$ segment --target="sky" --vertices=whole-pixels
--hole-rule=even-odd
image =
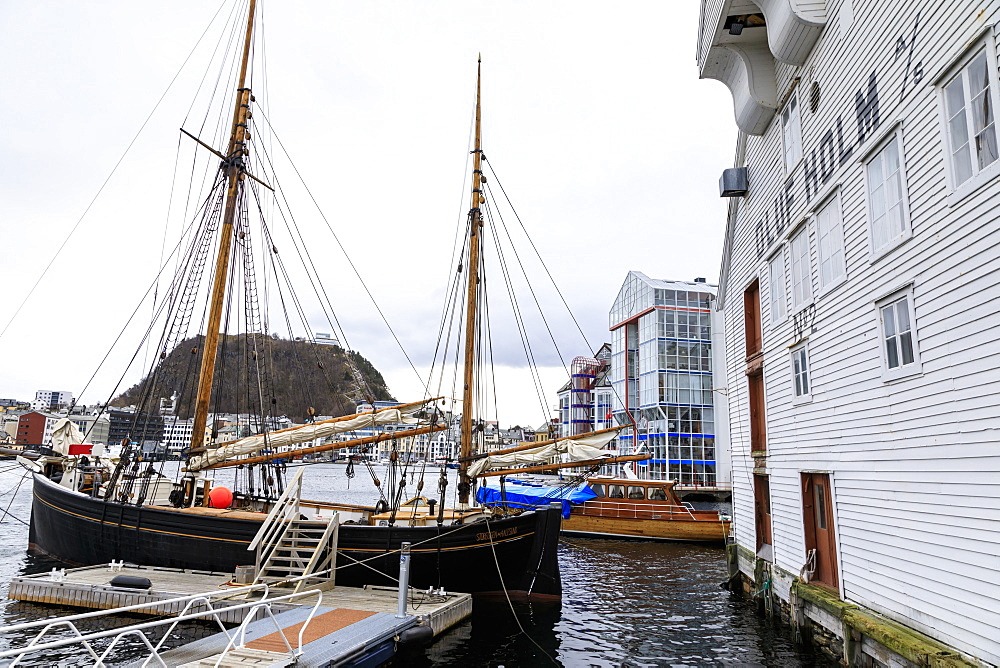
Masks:
[[[628,271],[639,270],[654,278],[718,281],[727,202],[718,197],[718,177],[732,161],[736,136],[730,94],[720,82],[699,79],[695,59],[698,3],[630,2],[261,2],[262,33],[253,88],[259,110],[255,123],[269,123],[293,162],[280,177],[349,344],[382,371],[393,395],[404,401],[423,396],[449,280],[456,227],[468,211],[468,157],[477,57],[482,54],[484,152],[545,264],[526,271],[535,294],[519,298],[529,326],[544,325],[532,311],[536,298],[552,332],[531,333],[544,394],[538,399],[516,329],[502,322],[502,299],[491,302],[497,407],[500,423],[538,426],[551,411],[570,360],[609,340],[608,311]],[[177,131],[182,126],[208,138],[202,107],[212,86],[201,83],[234,2],[176,1],[166,4],[106,1],[95,3],[40,1],[0,3],[0,315],[0,398],[32,399],[36,390],[69,390],[86,403],[98,402],[139,379],[148,348],[129,363],[154,306],[143,298],[183,226],[185,170],[197,148]],[[318,309],[307,314],[315,331],[329,331]],[[327,222],[364,282],[364,288],[330,234]],[[525,264],[536,255],[529,245],[517,255]]]

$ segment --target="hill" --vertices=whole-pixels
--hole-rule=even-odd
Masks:
[[[304,421],[311,406],[317,415],[342,415],[352,413],[358,399],[393,400],[379,371],[366,359],[355,351],[346,351],[337,345],[320,345],[305,341],[288,340],[266,336],[258,338],[256,355],[246,335],[228,335],[221,338],[215,383],[209,411],[223,413],[258,413],[261,394],[265,405],[274,404],[274,414],[287,416],[297,421]],[[192,415],[201,355],[202,335],[183,341],[164,357],[150,375],[111,401],[112,406],[142,405],[144,411],[156,412],[161,397],[178,394],[177,414],[184,419]],[[348,358],[359,372],[368,388],[361,387],[352,378]],[[269,359],[268,371],[257,375],[255,359]]]

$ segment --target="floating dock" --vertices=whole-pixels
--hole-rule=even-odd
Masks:
[[[301,653],[297,658],[290,654],[286,641],[295,648],[302,625],[312,611],[311,606],[300,606],[296,609],[277,614],[274,619],[260,619],[248,625],[241,647],[221,656],[230,640],[222,632],[162,653],[161,657],[167,665],[188,668],[216,665],[216,660],[223,659],[218,666],[280,666],[291,665],[313,667],[364,665],[381,665],[395,654],[396,638],[418,623],[413,615],[401,618],[386,612],[369,612],[343,608],[320,607],[309,622],[302,637]],[[139,668],[143,662],[138,661],[130,665]],[[281,629],[276,631],[275,622]]]
[[[134,606],[128,614],[163,616],[188,614],[189,599],[210,596],[215,619],[228,624],[242,624],[238,629],[222,632],[158,654],[167,665],[182,666],[217,665],[224,666],[309,666],[376,665],[389,659],[407,638],[431,639],[472,614],[472,597],[468,594],[409,590],[405,615],[399,615],[399,589],[386,587],[347,588],[339,587],[322,588],[319,594],[289,599],[290,591],[271,586],[266,612],[261,608],[244,623],[259,591],[249,596],[245,586],[234,584],[230,573],[129,565],[98,565],[13,578],[8,597],[20,601],[103,610]],[[126,580],[149,579],[149,588],[113,586],[110,581],[121,575]]]

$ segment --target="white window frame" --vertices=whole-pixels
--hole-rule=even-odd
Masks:
[[[790,174],[802,159],[801,105],[797,101],[797,90],[792,93],[779,114],[782,144],[782,157],[786,174]]]
[[[787,320],[788,312],[787,274],[785,260],[784,245],[779,245],[777,251],[770,259],[767,264],[769,318],[771,326],[775,327]],[[780,267],[780,282],[775,281],[775,267]],[[776,303],[780,304],[780,310],[775,308]]]
[[[794,346],[790,349],[789,366],[791,381],[792,404],[796,405],[812,401],[813,385],[813,376],[809,362],[808,342],[804,342]],[[804,365],[801,373],[796,374],[796,361],[804,362]],[[801,388],[799,382],[799,376],[804,376],[804,392],[798,393]]]
[[[938,102],[942,136],[942,144],[949,187],[952,192],[949,198],[949,205],[954,205],[976,190],[984,184],[1000,174],[1000,159],[995,160],[980,171],[975,156],[971,156],[973,175],[961,183],[958,183],[952,156],[952,141],[948,125],[948,115],[945,88],[960,76],[965,77],[969,65],[981,54],[985,54],[990,89],[989,93],[993,104],[994,120],[994,130],[1000,143],[1000,129],[997,124],[998,99],[1000,99],[1000,84],[997,73],[997,56],[993,31],[989,30],[986,34],[968,47],[935,83],[938,89]],[[968,87],[963,86],[966,102],[965,112],[967,121],[971,112],[968,103]],[[972,143],[972,124],[968,123],[967,128]]]
[[[847,266],[842,209],[839,188],[833,195],[824,201],[817,207],[813,216],[816,230],[817,246],[817,270],[819,285],[819,293],[822,295],[846,280],[847,276]],[[824,282],[823,263],[833,259],[824,257],[824,240],[825,236],[837,246],[834,256],[839,252],[840,258],[839,267],[834,267],[835,272]],[[826,214],[832,214],[832,224],[830,229],[826,228],[822,218]]]
[[[864,176],[868,230],[869,261],[873,262],[887,254],[912,237],[905,158],[901,124],[897,124],[894,129],[886,134],[864,159]],[[885,153],[894,142],[899,166],[898,173],[901,192],[901,198],[899,202],[901,219],[903,229],[889,239],[880,247],[875,247],[875,217],[872,206],[874,202],[870,177],[871,165]]]
[[[811,303],[813,299],[811,264],[811,251],[808,224],[803,224],[790,235],[788,244],[789,252],[789,282],[791,286],[791,306],[790,313],[794,314]],[[804,291],[800,299],[797,299],[796,280],[796,258],[802,259],[802,254],[796,255],[796,245],[800,237],[803,241],[805,253],[804,257],[805,265],[801,282],[804,286]]]
[[[922,374],[922,366],[919,348],[919,339],[913,297],[913,286],[909,285],[893,292],[875,302],[875,311],[878,327],[878,335],[877,339],[882,369],[882,376],[884,381],[890,381]],[[911,363],[890,367],[887,349],[887,332],[883,309],[901,302],[906,302],[909,328],[906,333],[909,333],[913,359]],[[899,337],[905,332],[900,332],[897,323],[893,322],[893,337]],[[901,345],[899,338],[895,338],[896,342]],[[900,352],[900,360],[902,348],[897,348]]]

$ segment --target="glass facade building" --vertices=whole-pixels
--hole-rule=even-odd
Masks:
[[[637,426],[638,441],[652,453],[651,458],[637,467],[641,475],[653,479],[675,480],[684,485],[716,486],[718,481],[712,339],[712,304],[717,288],[702,282],[682,282],[651,279],[640,272],[629,273],[610,311],[610,329],[612,333],[610,380],[612,390],[612,413],[618,424]],[[620,437],[619,448],[623,453],[632,453],[635,439],[630,428]]]

